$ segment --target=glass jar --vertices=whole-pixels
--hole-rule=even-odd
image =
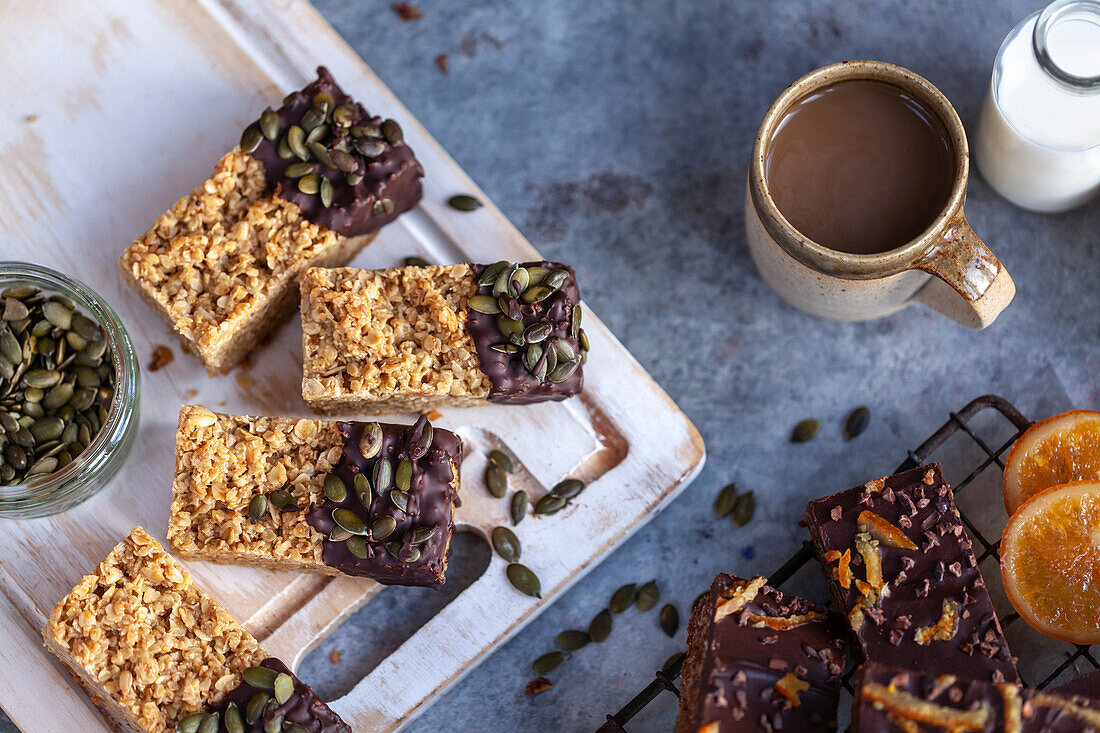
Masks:
[[[43,266],[28,263],[0,261],[0,292],[14,285],[31,285],[49,294],[56,293],[70,298],[87,317],[97,322],[105,332],[111,350],[115,379],[115,392],[105,421],[89,445],[68,465],[54,473],[32,478],[21,484],[0,487],[0,518],[25,518],[45,516],[69,509],[103,488],[118,471],[130,449],[139,422],[139,368],[131,341],[116,313],[106,301],[85,285],[68,276]]]
[[[975,161],[984,178],[999,194],[1022,208],[1043,212],[1063,211],[1084,203],[1100,191],[1100,0],[1059,0],[1027,17],[1010,32],[998,52],[974,147]]]

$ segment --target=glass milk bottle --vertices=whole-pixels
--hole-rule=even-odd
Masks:
[[[1016,26],[1004,41],[995,60],[990,89],[984,105],[974,151],[977,166],[989,184],[1008,200],[1023,208],[1041,212],[1059,212],[1078,206],[1100,191],[1100,0],[1057,0],[1044,9],[1029,16]]]

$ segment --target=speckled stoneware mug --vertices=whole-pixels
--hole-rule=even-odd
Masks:
[[[811,314],[837,320],[866,320],[882,317],[914,303],[923,303],[973,329],[989,326],[1012,299],[1016,288],[1006,269],[967,224],[963,210],[969,174],[969,152],[964,128],[953,106],[937,88],[919,75],[896,65],[875,61],[849,61],[820,68],[799,79],[782,93],[767,112],[756,136],[749,168],[745,218],[748,242],[752,257],[765,281],[791,304]],[[918,237],[895,249],[875,254],[852,254],[823,247],[797,231],[780,212],[768,189],[765,173],[767,145],[789,109],[812,92],[836,83],[853,80],[880,81],[899,87],[923,101],[942,121],[954,150],[954,173],[950,194],[938,216]]]

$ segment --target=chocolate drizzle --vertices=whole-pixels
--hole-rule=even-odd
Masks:
[[[443,584],[450,538],[453,532],[453,506],[458,504],[457,487],[458,472],[462,457],[462,442],[456,434],[440,428],[434,428],[432,442],[425,455],[412,461],[412,474],[405,512],[398,508],[390,497],[395,488],[392,480],[381,491],[373,484],[373,468],[383,458],[388,459],[395,470],[402,459],[408,457],[410,444],[425,428],[427,420],[423,416],[412,426],[381,424],[382,443],[377,455],[365,460],[358,446],[366,422],[339,422],[338,426],[344,438],[343,457],[333,471],[348,487],[347,497],[339,503],[327,498],[320,504],[311,507],[306,516],[308,523],[327,537],[336,525],[331,514],[335,508],[343,507],[356,513],[369,526],[381,516],[393,517],[397,529],[379,541],[368,535],[367,544],[373,556],[365,558],[354,556],[343,542],[324,541],[322,561],[348,575],[369,577],[385,584],[417,586],[439,586]],[[415,545],[420,554],[414,561],[406,562],[393,554],[386,546],[396,542],[406,551],[413,546],[411,532],[418,525],[434,528],[433,534],[425,541]],[[371,480],[372,496],[370,507],[365,509],[353,489],[355,476],[361,472]]]
[[[570,377],[559,383],[547,379],[539,380],[523,365],[523,353],[505,354],[490,348],[506,341],[496,324],[498,316],[481,313],[470,308],[466,316],[467,327],[474,341],[480,361],[480,368],[491,380],[490,401],[502,403],[527,404],[545,401],[560,401],[580,393],[583,388],[583,363]],[[554,293],[540,302],[528,304],[512,299],[514,306],[508,315],[522,322],[525,329],[535,324],[546,323],[552,327],[551,335],[542,343],[547,343],[554,338],[566,339],[579,355],[582,351],[579,339],[571,333],[573,307],[581,303],[575,273],[572,268],[556,262],[541,261],[521,263],[525,268],[540,267],[567,271],[568,276]],[[488,267],[484,265],[472,265],[475,278],[480,278]],[[491,295],[494,288],[490,285],[479,287],[478,294]]]
[[[278,138],[273,141],[264,139],[251,155],[265,165],[267,183],[276,190],[276,195],[299,206],[308,220],[347,236],[365,235],[377,230],[417,204],[422,196],[421,178],[424,173],[412,150],[402,142],[395,144],[383,140],[383,150],[365,164],[361,160],[355,173],[363,179],[352,186],[343,172],[318,163],[314,170],[331,182],[333,190],[332,205],[325,208],[319,195],[302,193],[298,188],[297,180],[286,175],[287,166],[300,160],[295,155],[285,160],[278,155]],[[320,93],[331,95],[335,105],[348,104],[353,110],[350,124],[342,128],[332,124],[331,137],[327,147],[353,151],[351,128],[362,125],[383,126],[382,118],[370,114],[337,86],[330,72],[322,66],[317,69],[318,79],[300,91],[291,93],[277,111],[280,122],[280,135],[285,135],[291,126],[301,123],[303,116],[314,107],[313,98]],[[393,206],[375,206],[384,199],[390,200]]]
[[[293,694],[284,703],[264,712],[261,718],[250,725],[245,722],[247,733],[264,733],[269,729],[280,730],[269,725],[273,721],[281,718],[284,723],[295,723],[311,733],[351,733],[352,729],[334,712],[330,709],[310,687],[299,680],[279,659],[271,657],[263,661],[260,666],[291,676],[294,682]],[[224,714],[230,703],[235,703],[243,716],[250,700],[258,693],[271,694],[271,691],[255,687],[243,680],[217,705],[207,711],[219,713],[220,724],[217,731],[225,731]]]

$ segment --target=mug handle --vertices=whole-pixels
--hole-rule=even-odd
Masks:
[[[916,267],[936,276],[914,295],[914,300],[925,304],[969,328],[982,329],[990,325],[1011,301],[1015,293],[1015,286],[1011,277],[997,258],[974,232],[961,212],[945,230],[940,241],[917,263]]]

